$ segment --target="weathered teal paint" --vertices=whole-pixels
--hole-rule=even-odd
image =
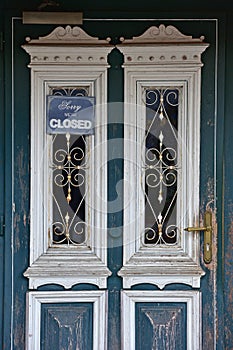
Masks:
[[[110,54],[108,60],[110,66],[108,74],[108,141],[109,139],[108,148],[108,201],[111,209],[113,201],[118,202],[123,192],[122,183],[123,173],[123,147],[122,143],[123,131],[123,83],[123,70],[121,66],[123,62],[122,54],[115,48]],[[120,208],[109,213],[108,218],[108,265],[112,272],[112,276],[108,280],[109,296],[108,294],[109,308],[112,315],[108,314],[108,330],[109,328],[108,348],[113,350],[120,349],[121,345],[121,339],[120,330],[121,320],[120,307],[121,303],[120,298],[120,290],[122,287],[121,279],[117,276],[117,272],[122,265],[122,233],[123,219],[122,204]],[[118,183],[122,184],[118,187],[118,194],[115,190]],[[117,153],[114,145],[115,141],[117,145]]]
[[[15,317],[12,324],[14,331],[13,345],[17,349],[23,348],[25,341],[25,313],[24,309],[26,306],[25,294],[27,290],[27,281],[22,275],[28,265],[29,235],[29,217],[30,193],[29,195],[30,183],[29,164],[30,154],[29,141],[30,143],[29,132],[30,119],[24,117],[30,113],[30,96],[28,93],[30,84],[28,68],[25,65],[25,57],[21,52],[22,50],[19,44],[20,40],[23,40],[23,34],[20,30],[20,22],[15,20],[15,32],[13,46],[14,50],[12,52],[13,66],[12,64],[14,85],[12,91],[12,101],[13,133],[14,137],[12,165],[13,175],[13,217],[11,239],[13,258],[12,256],[13,273],[12,277],[13,289],[13,301]],[[18,69],[18,65],[22,65],[23,69]]]
[[[202,72],[202,92],[201,97],[202,101],[201,106],[201,148],[200,171],[200,211],[202,219],[207,208],[208,208],[215,214],[215,205],[216,205],[214,164],[215,160],[215,132],[216,112],[217,102],[215,97],[215,93],[217,86],[215,86],[217,80],[218,72],[216,65],[217,54],[216,50],[218,30],[218,21],[214,20],[209,21],[205,32],[206,41],[211,44],[204,54],[203,57],[204,66]],[[206,274],[204,278],[201,279],[201,284],[203,292],[202,299],[202,307],[203,327],[205,330],[202,341],[203,345],[203,349],[207,348],[214,349],[215,344],[214,327],[215,318],[214,311],[214,303],[215,293],[214,286],[216,282],[216,276],[213,263],[206,265],[203,262],[203,258],[201,257],[201,264]],[[201,255],[202,257],[203,247],[203,234],[200,234],[201,242]]]
[[[2,42],[1,44],[2,52],[0,49],[0,170],[1,168],[0,175],[0,218],[1,222],[0,233],[0,288],[0,316],[2,321],[4,316],[3,313],[3,301],[4,303],[3,289],[2,284],[3,286],[4,264],[4,236],[5,230],[4,226],[5,222],[5,205],[4,201],[5,195],[5,175],[4,171],[5,165],[5,137],[4,139],[5,134],[4,130],[5,126],[4,115],[4,59],[3,50],[4,46],[3,39],[4,41],[3,34],[3,24],[1,20],[0,25],[0,29]],[[2,335],[3,331],[2,327],[0,327],[0,345],[1,343]]]
[[[232,270],[233,262],[233,173],[232,150],[233,120],[233,104],[232,93],[233,71],[232,63],[233,61],[233,51],[232,38],[233,36],[232,15],[228,14],[227,19],[227,29],[226,40],[227,44],[226,51],[226,64],[225,87],[224,130],[224,141],[223,164],[223,178],[222,176],[223,189],[222,232],[222,255],[219,260],[221,268],[219,275],[223,284],[223,309],[224,321],[221,323],[224,328],[225,342],[225,349],[231,349],[233,345],[233,322],[232,318],[233,304],[233,268]]]
[[[143,303],[137,302],[135,308],[135,313],[136,333],[135,337],[136,343],[136,350],[164,349],[185,350],[187,349],[187,339],[186,335],[187,321],[186,312],[187,314],[187,307],[186,303],[150,303],[152,302]]]
[[[77,4],[76,0],[68,1],[59,1],[61,10],[84,10],[84,17],[107,18],[207,18],[218,19],[218,47],[217,66],[218,70],[217,91],[218,108],[216,116],[214,105],[216,84],[214,71],[215,61],[215,34],[214,21],[204,22],[179,21],[181,30],[194,36],[206,35],[206,39],[211,45],[203,56],[205,65],[203,70],[202,117],[202,146],[201,209],[202,215],[208,202],[214,199],[217,205],[218,243],[218,260],[217,279],[214,273],[214,265],[204,266],[207,275],[202,279],[203,297],[203,322],[204,326],[203,349],[212,350],[214,342],[213,338],[215,323],[217,316],[217,350],[231,349],[233,342],[232,315],[232,301],[233,274],[232,270],[233,230],[233,184],[232,177],[233,171],[231,145],[233,122],[232,112],[233,108],[232,92],[233,72],[233,51],[232,44],[233,30],[232,23],[233,19],[232,4],[225,0],[214,2],[208,1],[181,1],[175,3],[168,0],[166,4],[154,2],[146,4],[139,1],[126,1],[120,0],[114,3],[102,0],[94,3],[90,0]],[[14,20],[14,63],[13,70],[15,83],[13,91],[11,86],[12,76],[11,58],[12,50],[11,33],[12,17],[21,16],[22,10],[35,10],[41,1],[26,1],[1,2],[0,28],[3,29],[6,42],[4,54],[0,54],[0,121],[0,162],[5,161],[4,170],[0,175],[0,215],[4,209],[6,226],[5,237],[0,237],[0,280],[1,284],[0,293],[4,314],[0,311],[2,336],[0,342],[2,349],[24,350],[25,296],[27,288],[27,281],[22,275],[28,264],[29,238],[29,94],[30,72],[27,67],[28,57],[21,47],[29,33],[33,37],[51,32],[52,26],[23,26],[18,18]],[[120,298],[121,280],[116,274],[122,262],[122,250],[120,245],[122,238],[122,211],[109,214],[108,222],[109,234],[108,238],[109,246],[108,252],[109,266],[114,273],[108,280],[109,296],[109,310],[112,310],[114,317],[109,316],[109,350],[120,349]],[[111,36],[116,44],[120,36],[130,37],[139,34],[152,24],[158,25],[161,21],[148,22],[150,21],[95,22],[85,21],[83,27],[92,35],[102,37]],[[118,51],[113,51],[108,59],[112,66],[109,70],[109,102],[123,102],[123,85],[122,58]],[[119,149],[119,159],[109,161],[109,201],[116,199],[116,184],[122,179],[123,173],[121,156],[123,151]],[[122,126],[122,113],[116,122],[110,110],[109,115],[111,119],[108,134],[110,140],[121,139],[123,135]],[[214,170],[213,166],[214,152],[213,146],[215,136],[217,141],[216,183],[214,183]],[[217,315],[213,314],[214,295],[213,288],[216,283],[217,289]],[[156,287],[148,285],[135,286],[135,289],[157,289]],[[190,287],[180,285],[178,286],[168,286],[167,289],[189,289]],[[14,124],[12,127],[12,91],[14,95]],[[79,285],[73,289],[87,289],[96,287]],[[15,211],[12,218],[12,194],[15,205]],[[56,286],[48,286],[40,289],[62,289]],[[14,137],[13,150],[11,140],[12,132]],[[12,168],[14,176],[12,193]],[[12,314],[11,305],[14,300],[14,309]],[[9,329],[14,329],[12,338]],[[210,8],[218,12],[209,13]],[[14,150],[14,158],[12,163],[11,156]],[[215,184],[218,198],[215,198]],[[13,260],[13,276],[11,268]],[[114,81],[113,88],[110,81]],[[5,130],[5,139],[2,131]],[[214,128],[216,122],[216,135]],[[111,159],[111,148],[109,155]],[[13,257],[11,247],[13,246]]]
[[[74,350],[78,349],[83,350],[91,349],[93,345],[93,303],[61,303],[57,304],[42,304],[41,311],[42,326],[41,335],[41,350],[48,350],[51,346],[55,349],[67,349]]]

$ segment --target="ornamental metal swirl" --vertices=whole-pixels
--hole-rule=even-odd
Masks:
[[[144,143],[145,145],[145,153],[143,157],[143,177],[144,179],[143,188],[145,196],[145,229],[143,237],[143,244],[151,246],[164,245],[177,245],[178,229],[176,225],[176,215],[177,185],[179,168],[178,164],[177,141],[179,94],[178,89],[170,88],[153,88],[145,90],[146,118],[146,130]]]
[[[84,136],[72,135],[68,133],[64,135],[54,135],[52,142],[52,154],[50,168],[52,170],[53,188],[52,194],[53,200],[53,212],[52,235],[52,244],[64,244],[77,246],[86,244],[87,238],[88,226],[85,219],[85,200],[87,192],[87,188],[86,173],[89,167],[88,152],[88,145]],[[78,96],[88,96],[88,89],[81,87],[58,87],[52,89],[51,94],[55,95]]]

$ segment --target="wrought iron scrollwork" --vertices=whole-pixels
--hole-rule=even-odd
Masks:
[[[89,168],[88,145],[85,136],[79,135],[72,135],[68,133],[64,135],[53,135],[52,148],[52,154],[50,166],[52,173],[53,184],[52,188],[53,206],[52,244],[70,244],[78,246],[86,244],[88,235],[88,225],[85,216],[85,203],[88,185],[87,180],[87,172]],[[52,89],[52,95],[79,96],[87,96],[89,91],[85,88],[69,87],[58,87]]]
[[[179,169],[177,149],[178,109],[179,92],[178,89],[164,88],[153,88],[145,90],[146,117],[145,150],[143,157],[143,175],[144,181],[143,186],[145,197],[145,229],[143,237],[143,243],[147,245],[173,245],[177,243],[178,231],[176,224],[176,214],[177,186]]]

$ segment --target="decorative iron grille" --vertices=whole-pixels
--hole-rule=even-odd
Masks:
[[[88,232],[88,226],[86,218],[86,200],[88,183],[87,182],[87,172],[89,168],[88,149],[88,145],[87,138],[82,135],[73,135],[69,133],[65,134],[57,134],[52,136],[52,155],[49,157],[51,162],[50,167],[52,171],[52,213],[53,211],[51,245],[57,245],[62,244],[78,246],[87,244]],[[50,89],[50,95],[73,96],[88,96],[89,92],[87,87],[54,87]]]
[[[143,188],[145,195],[145,229],[143,237],[143,245],[154,245],[173,245],[177,244],[178,236],[178,228],[176,224],[177,212],[177,193],[179,172],[178,135],[179,90],[176,88],[159,88],[154,87],[145,89],[146,119],[146,129],[144,142],[145,148],[145,152],[143,155]]]

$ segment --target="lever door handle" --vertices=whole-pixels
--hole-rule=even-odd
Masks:
[[[206,211],[204,217],[204,227],[188,227],[183,230],[190,232],[203,231],[204,233],[204,260],[206,264],[210,263],[212,260],[212,214],[210,211]]]

